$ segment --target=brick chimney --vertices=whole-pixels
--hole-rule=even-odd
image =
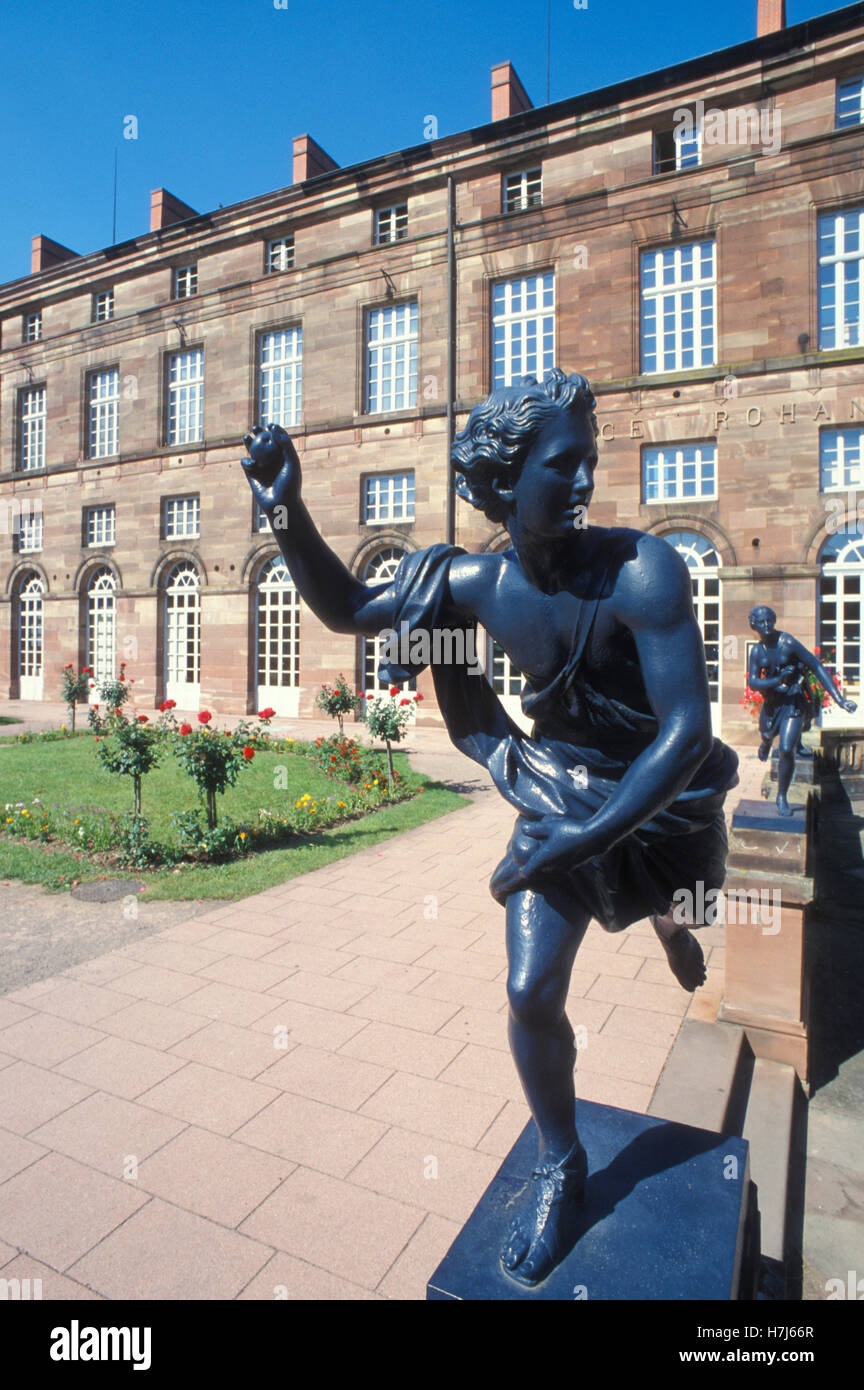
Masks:
[[[76,258],[79,254],[43,235],[37,235],[32,238],[31,245],[31,274],[52,268],[65,261]]]
[[[757,35],[760,36],[786,28],[786,11],[785,0],[758,0],[757,27]]]
[[[491,120],[496,121],[532,109],[533,105],[511,63],[506,62],[491,67]]]
[[[159,230],[198,215],[196,211],[163,188],[159,188],[151,192],[150,219],[150,231]]]
[[[320,147],[310,135],[306,134],[293,138],[293,184],[298,184],[339,167],[337,163]]]

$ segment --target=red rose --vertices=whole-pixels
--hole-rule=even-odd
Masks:
[[[417,702],[423,702],[424,696],[420,693],[416,693],[413,698]]]
[[[207,724],[211,720],[212,716],[209,711],[205,710],[198,713],[198,721],[202,724]]]
[[[273,717],[276,713],[274,709],[269,707],[261,711],[258,714],[259,719],[268,719]]]
[[[189,723],[185,723],[181,725],[179,732],[181,736],[185,736],[192,733],[192,727]]]
[[[393,685],[389,689],[389,693],[391,697],[399,694],[400,687]]]
[[[93,706],[94,709],[99,709],[99,704],[97,701]]]
[[[116,707],[115,707],[114,711],[115,715],[119,716],[122,714],[122,710],[120,706]]]
[[[243,755],[245,759],[250,760],[254,757],[254,749],[250,746],[246,746],[243,750]]]
[[[406,698],[404,698],[399,701],[400,707],[410,705],[411,701]]]
[[[144,724],[150,721],[147,716],[142,714],[137,717],[137,722]]]
[[[84,666],[81,671],[81,674],[90,674],[91,672],[91,668]]]
[[[92,682],[89,682],[89,688],[91,689],[95,688],[95,682],[90,681]]]
[[[371,700],[374,698],[373,694],[369,693],[365,696],[366,700]]]
[[[73,663],[69,663],[64,666],[64,670],[66,670],[73,669],[72,664]]]
[[[176,707],[176,701],[169,699],[162,702],[159,707],[160,712],[166,712]]]

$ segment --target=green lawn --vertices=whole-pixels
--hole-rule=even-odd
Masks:
[[[411,800],[384,805],[362,817],[304,833],[289,845],[265,849],[224,864],[183,864],[179,869],[129,870],[86,855],[86,841],[79,847],[83,857],[74,858],[74,844],[20,843],[0,835],[0,876],[65,888],[73,878],[83,881],[104,875],[134,877],[147,884],[147,897],[190,899],[211,897],[236,898],[253,893],[365,848],[463,805],[466,799],[409,771],[406,758],[399,758],[400,770],[419,791]],[[37,797],[53,822],[61,817],[72,835],[76,816],[87,826],[98,823],[100,813],[120,814],[132,808],[132,780],[107,773],[99,762],[91,735],[79,738],[24,745],[4,742],[0,750],[0,807],[22,801],[38,816]],[[219,813],[243,824],[255,824],[260,808],[285,815],[305,792],[319,803],[329,797],[334,802],[344,794],[344,784],[330,780],[306,758],[282,750],[260,751],[219,801]],[[171,811],[199,808],[195,785],[167,749],[160,764],[142,780],[142,807],[156,839],[171,839]]]

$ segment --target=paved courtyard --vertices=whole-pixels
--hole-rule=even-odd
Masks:
[[[488,894],[487,881],[511,831],[513,813],[435,730],[414,735],[419,767],[469,786],[473,804],[369,850],[234,904],[208,909],[0,998],[0,1277],[41,1278],[43,1298],[423,1299],[428,1278],[529,1117],[507,1046],[503,912]],[[647,922],[613,936],[591,925],[573,973],[569,1015],[584,1033],[575,1082],[580,1096],[644,1112],[684,1016],[713,1018],[722,982],[722,927],[704,931],[709,984],[693,998],[677,987]],[[750,752],[742,755],[742,785],[728,800],[757,795],[762,769]]]

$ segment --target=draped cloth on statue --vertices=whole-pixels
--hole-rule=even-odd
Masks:
[[[635,758],[653,741],[659,725],[653,715],[632,709],[592,688],[583,660],[600,598],[583,599],[567,663],[541,690],[525,684],[522,695],[523,712],[535,721],[532,735],[515,726],[483,674],[470,674],[467,665],[431,663],[436,694],[452,743],[470,758],[487,768],[498,790],[520,813],[515,826],[556,813],[580,822],[589,819],[608,801]],[[503,904],[511,892],[555,883],[573,899],[574,920],[586,911],[608,930],[617,931],[648,915],[667,912],[678,889],[688,889],[697,901],[724,882],[727,841],[722,805],[725,794],[737,781],[737,754],[718,739],[683,794],[607,852],[572,869],[549,871],[527,880],[509,848],[489,883],[493,896]],[[389,586],[395,598],[395,630],[466,629],[465,618],[450,607],[448,573],[451,561],[465,550],[441,544],[405,556]],[[381,662],[380,676],[389,683],[400,683],[418,674],[423,666]]]

